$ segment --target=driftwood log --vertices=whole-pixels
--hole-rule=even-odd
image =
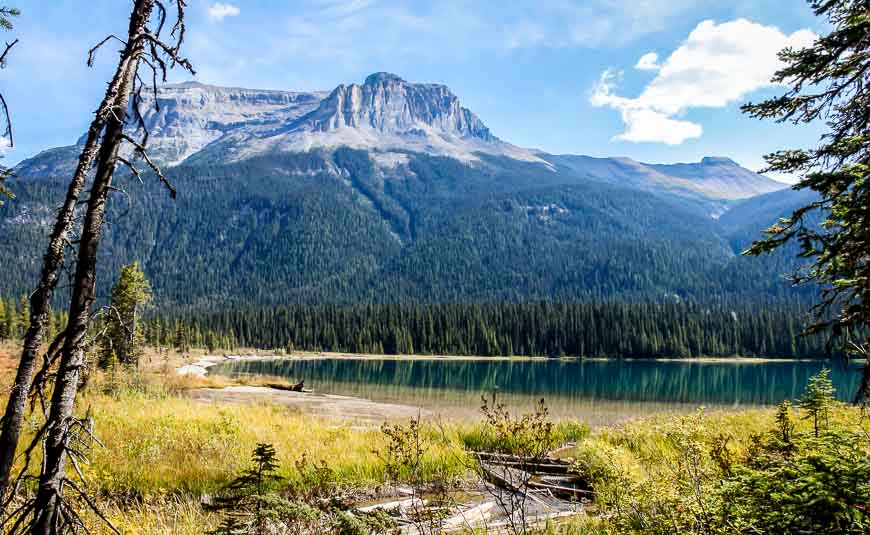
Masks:
[[[554,520],[582,513],[584,502],[592,499],[593,492],[587,480],[582,476],[572,472],[572,461],[546,456],[533,459],[514,455],[489,452],[468,452],[476,462],[483,480],[483,485],[466,496],[462,503],[449,500],[444,503],[428,502],[415,496],[395,498],[389,501],[357,507],[354,511],[364,514],[377,510],[387,511],[397,522],[403,535],[421,535],[420,529],[412,518],[422,510],[434,512],[441,518],[436,529],[437,533],[456,533],[482,529],[492,533],[511,532],[510,527],[521,524],[527,528],[543,525]],[[491,497],[482,501],[470,497],[479,492]],[[512,508],[511,503],[518,504],[522,511]]]
[[[571,463],[565,460],[548,458],[530,459],[513,455],[485,452],[473,452],[483,473],[491,483],[509,491],[526,493],[538,491],[542,491],[555,498],[572,501],[591,498],[593,494],[591,487],[581,475],[571,473]]]
[[[286,391],[297,392],[304,392],[304,379],[298,383],[289,385],[282,383],[269,383],[265,385],[269,388]]]

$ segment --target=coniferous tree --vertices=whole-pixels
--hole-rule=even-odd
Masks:
[[[189,351],[190,347],[187,328],[181,321],[176,321],[174,333],[173,344],[177,351],[181,353],[185,353]]]
[[[234,347],[233,339],[242,335],[255,347],[371,353],[404,354],[416,352],[427,354],[570,356],[649,357],[761,355],[778,357],[791,356],[817,357],[823,355],[825,341],[818,336],[795,339],[795,333],[803,328],[807,314],[798,302],[788,301],[760,311],[745,303],[704,308],[688,303],[515,303],[420,305],[377,305],[338,307],[297,306],[273,309],[239,309],[217,313],[193,313],[173,318],[177,347],[184,332],[217,333],[225,350]],[[425,325],[427,316],[437,328],[430,331]],[[198,344],[194,337],[188,337],[187,344]]]
[[[818,437],[822,428],[827,427],[828,423],[829,411],[835,402],[834,397],[835,390],[829,376],[830,370],[825,368],[818,374],[810,378],[809,382],[799,402],[799,406],[808,414],[803,418],[812,419],[813,423],[815,436]]]
[[[870,10],[866,0],[810,0],[815,14],[826,19],[832,31],[817,38],[812,46],[798,50],[786,49],[779,55],[786,65],[776,73],[772,81],[789,87],[784,94],[764,101],[745,105],[744,111],[754,117],[798,124],[824,121],[828,128],[819,146],[812,149],[785,150],[767,156],[768,170],[801,176],[795,189],[813,190],[819,198],[767,230],[765,238],[753,244],[747,252],[756,255],[772,251],[795,239],[800,244],[801,256],[812,260],[812,265],[794,275],[797,284],[811,283],[820,285],[820,301],[816,308],[817,321],[808,332],[818,332],[830,328],[834,337],[841,336],[846,348],[855,347],[864,355],[870,355],[861,329],[870,323],[870,218],[870,112]],[[868,359],[858,397],[870,397],[870,363]]]
[[[15,322],[16,326],[15,338],[19,340],[23,335],[29,320],[29,303],[26,296],[22,296],[19,301],[17,317]]]
[[[6,323],[6,304],[4,299],[0,295],[0,340],[8,338],[7,328]]]
[[[216,348],[216,342],[214,333],[210,330],[208,330],[204,338],[205,346],[209,353],[213,353]]]
[[[138,262],[122,267],[119,278],[112,291],[111,305],[107,317],[107,328],[104,343],[104,357],[108,358],[112,353],[122,365],[134,368],[138,367],[144,341],[142,322],[142,309],[151,299],[151,290],[149,282],[139,267]]]
[[[284,479],[277,472],[279,466],[276,451],[271,444],[261,443],[256,446],[251,459],[252,466],[245,470],[228,485],[223,494],[217,497],[212,508],[219,511],[228,511],[231,515],[251,515],[253,519],[253,526],[257,533],[263,532],[266,519],[274,515],[276,505],[282,505],[280,500],[273,500],[276,485]]]
[[[788,400],[784,400],[777,408],[776,418],[778,437],[785,446],[791,444],[792,437],[794,430],[794,425],[791,420],[791,402]]]
[[[12,339],[16,338],[16,318],[17,316],[14,301],[10,299],[7,303],[5,313],[5,318],[2,318],[7,339]]]

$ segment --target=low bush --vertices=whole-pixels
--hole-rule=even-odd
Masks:
[[[607,530],[624,533],[870,533],[870,434],[856,408],[846,407],[834,401],[828,379],[824,373],[812,380],[798,412],[785,402],[777,411],[757,410],[734,413],[708,413],[703,410],[688,416],[644,419],[596,434],[579,445],[574,453],[576,470],[591,479],[597,494],[595,506],[602,515]]]

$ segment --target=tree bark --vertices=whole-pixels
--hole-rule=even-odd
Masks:
[[[38,286],[30,298],[30,325],[24,336],[20,362],[2,421],[0,432],[0,504],[8,489],[11,472],[35,369],[40,347],[43,342],[46,325],[52,312],[51,306],[54,293],[64,263],[65,249],[75,220],[75,209],[87,178],[100,148],[100,137],[107,122],[114,115],[126,113],[130,90],[129,77],[135,70],[126,54],[122,58],[91,124],[72,180],[69,185],[64,202],[58,213],[44,258]],[[128,42],[132,42],[137,35],[132,24]],[[141,31],[141,27],[136,27],[136,32]]]
[[[121,143],[128,106],[145,43],[140,37],[144,33],[154,7],[154,0],[136,0],[130,19],[128,41],[122,53],[115,80],[117,84],[110,87],[107,98],[114,92],[113,104],[105,119],[105,131],[96,158],[97,170],[90,192],[79,248],[69,312],[69,319],[51,401],[42,471],[34,511],[35,521],[31,532],[35,535],[55,535],[60,521],[62,492],[64,485],[68,432],[72,422],[74,403],[84,362],[85,339],[95,298],[97,252],[100,241],[106,206]]]

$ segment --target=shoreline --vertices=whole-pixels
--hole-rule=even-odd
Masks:
[[[304,413],[339,421],[346,421],[371,425],[379,425],[383,422],[393,420],[426,417],[432,415],[431,411],[420,406],[372,400],[367,398],[306,391],[299,392],[258,385],[231,384],[223,387],[207,387],[190,389],[184,394],[188,398],[206,403],[229,403],[248,404],[267,403],[292,408]],[[268,360],[288,358],[285,356],[235,355],[220,356],[214,355],[205,355],[195,362],[178,367],[175,371],[177,376],[201,379],[207,378],[209,368],[226,362]]]
[[[215,365],[231,361],[288,360],[377,360],[400,361],[464,361],[481,362],[485,361],[500,362],[508,361],[517,362],[557,361],[566,362],[581,362],[585,361],[596,362],[616,361],[637,362],[668,362],[710,364],[761,364],[781,362],[813,362],[831,360],[827,358],[785,357],[747,357],[737,356],[685,357],[593,357],[571,356],[554,357],[540,356],[487,356],[465,355],[430,355],[420,354],[398,355],[376,354],[362,354],[339,352],[301,352],[288,355],[275,354],[243,353],[232,355],[205,355],[196,362],[181,366],[177,371],[182,375],[194,375]]]
[[[382,397],[367,395],[365,390],[354,389],[340,392],[321,392],[306,389],[302,392],[289,391],[275,384],[285,378],[277,377],[270,383],[264,375],[261,380],[247,381],[229,378],[226,383],[208,386],[204,384],[188,390],[184,396],[204,402],[249,403],[269,403],[293,408],[301,412],[333,419],[358,421],[368,423],[419,416],[442,416],[448,413],[465,420],[479,412],[477,402],[459,405],[429,402],[411,397]],[[813,362],[817,359],[783,359],[724,357],[715,357],[684,359],[623,359],[589,358],[507,357],[400,355],[383,355],[313,352],[301,352],[290,355],[261,354],[205,355],[188,359],[188,363],[176,368],[176,375],[205,380],[222,376],[209,374],[211,367],[235,362],[268,361],[285,362],[326,361],[402,361],[406,362],[447,361],[537,362],[556,360],[569,362],[623,360],[640,364],[648,362],[707,364],[734,364],[761,365],[779,362]],[[687,413],[702,407],[712,410],[735,409],[739,407],[729,403],[636,403],[614,400],[603,403],[599,400],[593,403],[580,404],[570,411],[556,401],[549,409],[560,419],[580,416],[594,427],[613,425],[645,415],[677,413]],[[758,408],[753,405],[738,408]]]

